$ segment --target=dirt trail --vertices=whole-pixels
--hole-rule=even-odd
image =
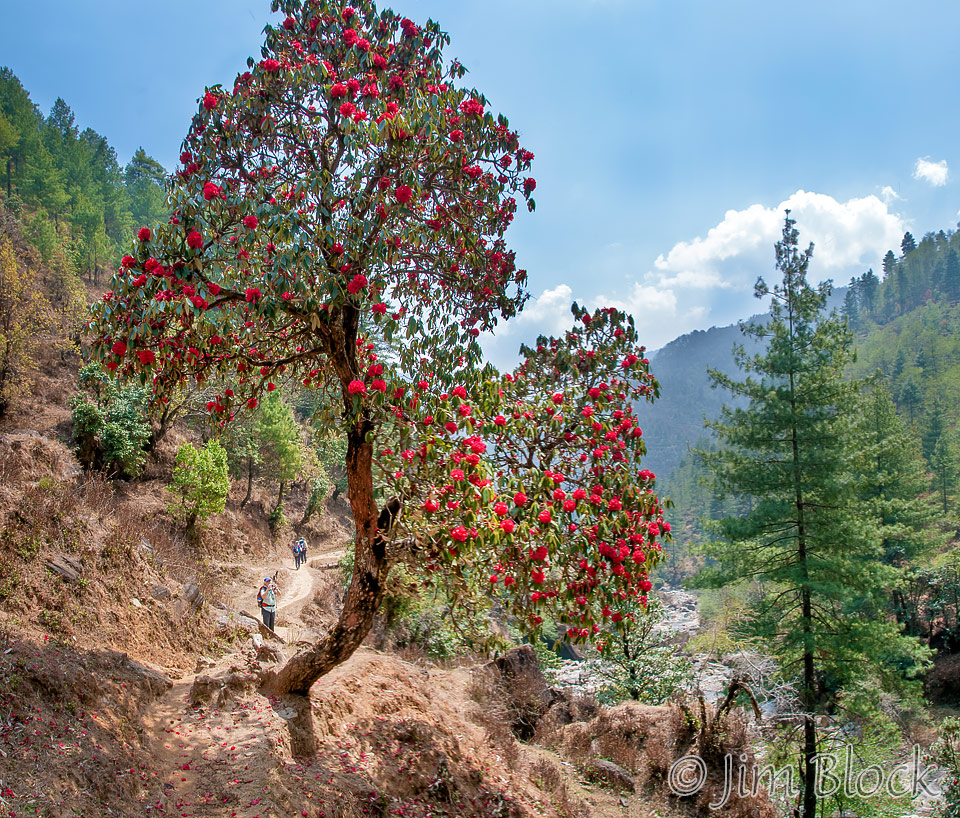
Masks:
[[[190,703],[190,689],[198,675],[221,675],[238,657],[230,655],[214,667],[184,677],[142,713],[142,725],[154,748],[155,770],[165,782],[163,800],[145,806],[149,814],[168,812],[183,816],[259,816],[264,777],[271,776],[276,765],[276,727],[288,715],[271,707],[267,700],[229,703],[222,711],[212,706],[195,710]],[[321,567],[338,562],[344,552],[328,543],[316,549],[308,564],[294,570],[291,555],[284,565],[239,563],[219,566],[230,576],[222,589],[224,602],[232,609],[256,612],[256,592],[264,577],[276,574],[279,591],[276,633],[288,643],[287,654],[293,651],[292,642],[316,636],[300,621],[300,612],[313,598],[331,572]]]

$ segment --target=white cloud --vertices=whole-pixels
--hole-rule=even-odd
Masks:
[[[916,160],[913,178],[925,181],[935,187],[940,187],[945,185],[948,180],[949,171],[946,159],[935,162],[930,160],[928,156]]]
[[[658,257],[647,275],[635,274],[647,266],[637,246],[627,241],[604,245],[593,260],[594,280],[604,283],[605,296],[585,288],[590,286],[580,282],[577,294],[569,284],[559,284],[532,298],[517,317],[497,328],[496,336],[484,338],[484,349],[495,365],[513,368],[520,342],[532,343],[539,334],[558,336],[571,326],[570,302],[575,299],[587,307],[615,306],[633,315],[642,342],[652,350],[687,332],[709,326],[729,324],[767,309],[753,298],[753,285],[761,274],[769,281],[777,281],[773,245],[780,238],[786,208],[796,220],[803,248],[811,241],[816,245],[809,275],[812,282],[832,277],[839,285],[870,267],[878,270],[883,253],[899,246],[906,224],[878,194],[841,202],[828,195],[800,190],[772,208],[757,203],[742,210],[730,210],[706,235],[680,242]],[[614,288],[611,281],[623,281],[622,287]]]
[[[882,188],[881,193],[881,197],[885,204],[889,206],[892,202],[901,198],[900,196],[891,186],[887,185]]]
[[[610,297],[601,295],[591,299],[588,305],[592,310],[598,307],[614,307],[632,315],[639,326],[647,322],[656,323],[666,318],[674,318],[677,313],[677,298],[673,290],[650,286],[635,282],[631,292],[624,297]]]
[[[749,290],[759,275],[771,276],[773,268],[773,244],[780,238],[785,210],[789,209],[797,224],[803,246],[812,241],[815,245],[814,260],[811,266],[811,279],[819,279],[856,274],[877,263],[888,248],[897,247],[904,229],[903,220],[875,195],[839,202],[831,196],[800,190],[772,209],[757,203],[741,211],[729,210],[719,224],[702,237],[676,244],[670,251],[657,257],[647,280],[657,286],[690,290]]]

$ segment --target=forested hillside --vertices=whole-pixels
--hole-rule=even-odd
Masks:
[[[57,257],[59,266],[65,263],[97,285],[104,272],[115,267],[134,227],[165,219],[164,168],[140,148],[124,167],[105,137],[86,127],[81,131],[68,104],[59,97],[46,115],[38,109],[15,74],[7,67],[0,68],[0,183],[5,193],[5,207],[24,222],[26,235],[46,263]]]

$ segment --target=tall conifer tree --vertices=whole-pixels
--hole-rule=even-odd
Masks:
[[[721,446],[700,456],[712,471],[720,496],[753,498],[750,512],[720,521],[721,538],[709,548],[717,564],[704,577],[709,584],[753,580],[756,599],[746,626],[779,659],[783,674],[797,678],[804,718],[802,765],[802,818],[815,818],[817,804],[815,759],[819,748],[815,716],[837,701],[837,692],[866,678],[881,679],[895,663],[919,661],[922,653],[915,640],[907,640],[885,608],[898,570],[883,561],[879,523],[868,507],[858,501],[856,426],[860,385],[842,377],[852,354],[852,337],[843,319],[824,313],[830,284],[813,289],[805,278],[814,247],[798,250],[798,232],[788,210],[781,241],[776,244],[776,266],[784,278],[771,288],[760,278],[754,294],[772,300],[770,322],[742,326],[743,333],[767,342],[763,352],[749,357],[741,346],[735,353],[744,381],[712,371],[713,382],[748,402],[744,409],[725,409],[719,421],[711,424]]]

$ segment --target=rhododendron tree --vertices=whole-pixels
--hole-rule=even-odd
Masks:
[[[282,21],[267,28],[262,56],[228,88],[210,87],[201,98],[171,189],[170,223],[143,229],[91,321],[95,356],[121,377],[151,385],[159,402],[188,383],[223,384],[207,407],[214,423],[223,428],[283,382],[319,391],[320,421],[341,426],[347,440],[345,465],[356,532],[353,574],[339,621],[325,638],[287,663],[270,682],[274,692],[305,692],[319,676],[349,656],[366,636],[384,593],[387,572],[398,561],[414,561],[461,596],[482,587],[530,629],[548,615],[564,622],[570,639],[604,646],[611,631],[627,626],[619,604],[641,598],[650,588],[646,573],[667,530],[649,473],[642,470],[643,441],[630,402],[657,393],[630,319],[615,311],[575,311],[577,330],[558,340],[541,339],[516,372],[503,378],[483,363],[477,335],[516,314],[526,299],[524,274],[502,238],[522,199],[533,210],[532,155],[481,93],[460,86],[465,70],[442,55],[449,38],[433,21],[420,26],[366,0],[345,6],[323,0],[274,2]]]

